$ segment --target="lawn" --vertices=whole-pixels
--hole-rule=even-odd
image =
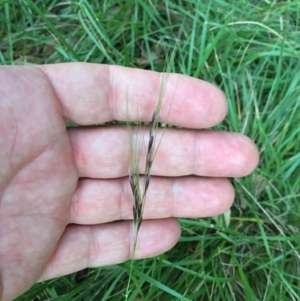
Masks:
[[[245,178],[232,180],[236,193],[236,197],[228,224],[222,218],[180,219],[183,231],[179,242],[172,250],[158,257],[135,262],[129,300],[223,300],[276,300],[281,301],[300,300],[300,89],[300,2],[296,0],[287,1],[177,0],[137,0],[71,1],[47,0],[41,1],[19,0],[0,0],[0,64],[38,64],[76,61],[121,65],[163,71],[168,54],[176,44],[176,54],[171,71],[206,80],[220,87],[228,97],[229,111],[225,121],[216,129],[243,133],[254,140],[260,151],[260,163],[256,170]],[[130,265],[128,261],[120,265],[85,270],[74,274],[38,284],[15,300],[124,300]]]

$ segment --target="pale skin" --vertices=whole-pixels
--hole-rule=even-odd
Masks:
[[[74,272],[85,268],[121,263],[131,258],[133,244],[132,201],[128,178],[129,154],[129,141],[126,125],[66,129],[67,121],[86,126],[116,120],[136,119],[136,110],[129,108],[138,102],[139,120],[150,120],[159,94],[161,74],[153,72],[114,66],[90,64],[58,64],[54,65],[25,67],[0,67],[0,247],[0,301],[12,300],[37,282]],[[166,131],[154,162],[148,196],[135,254],[136,259],[155,256],[172,248],[179,239],[181,229],[175,217],[202,217],[220,214],[230,207],[234,198],[234,190],[227,177],[241,177],[251,173],[258,163],[258,152],[253,142],[242,134],[202,130],[222,122],[228,109],[225,95],[217,88],[209,83],[181,75],[174,74],[169,77],[167,89],[161,111],[160,120],[188,129],[171,129]],[[126,100],[130,106],[126,111]]]

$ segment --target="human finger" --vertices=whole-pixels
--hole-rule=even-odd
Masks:
[[[68,226],[57,246],[56,250],[46,266],[40,278],[40,281],[68,274],[89,267],[96,267],[115,264],[123,262],[131,258],[133,251],[134,239],[132,222],[120,222],[107,224],[91,226],[86,226],[72,225]],[[180,237],[180,225],[175,219],[166,219],[164,220],[154,220],[143,221],[139,233],[134,258],[138,259],[156,256],[168,250],[174,246]]]
[[[160,120],[179,126],[193,128],[204,128],[214,126],[223,120],[227,111],[227,102],[223,92],[213,85],[207,82],[187,76],[178,74],[171,74],[165,77],[162,73],[118,66],[80,63],[66,63],[38,66],[47,76],[63,109],[63,114],[66,119],[81,125],[90,125],[115,120],[131,120],[150,121],[162,88],[166,86],[161,109]]]
[[[251,140],[245,136],[237,133],[233,133],[212,131],[202,131],[171,129],[167,129],[165,132],[160,144],[153,165],[152,174],[162,176],[181,176],[194,174],[194,175],[214,177],[240,177],[249,174],[256,167],[259,157],[257,148]],[[130,157],[130,149],[128,131],[126,127],[118,126],[108,126],[100,128],[76,129],[69,130],[74,156],[76,166],[81,177],[98,178],[115,178],[127,175]],[[147,149],[148,130],[146,129],[138,133],[144,140],[141,161],[140,172],[143,173],[144,165]]]
[[[234,190],[231,184],[227,179],[218,178],[185,177],[173,178],[151,177],[150,183],[145,202],[145,209],[143,215],[143,219],[157,219],[171,217],[200,217],[215,216],[224,212],[231,206],[234,199]],[[127,176],[126,178],[110,179],[107,180],[85,179],[80,180],[76,192],[74,193],[70,207],[70,219],[71,223],[82,224],[96,224],[120,220],[132,219],[132,193]]]

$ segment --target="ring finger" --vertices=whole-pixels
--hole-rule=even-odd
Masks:
[[[227,179],[221,178],[184,177],[172,178],[152,177],[146,199],[144,214],[144,219],[154,219],[172,217],[201,217],[218,215],[230,207],[234,198],[234,191],[232,185]],[[123,178],[103,180],[91,179],[81,179],[77,189],[72,199],[70,210],[70,215],[71,223],[82,224],[95,224],[104,223],[117,220],[125,220],[132,219],[132,194],[129,183],[128,178]]]

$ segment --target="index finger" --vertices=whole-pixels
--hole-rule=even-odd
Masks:
[[[160,117],[160,122],[167,122],[174,125],[191,128],[204,128],[213,126],[222,121],[227,112],[227,103],[224,94],[215,86],[207,82],[187,76],[178,74],[171,74],[166,77],[161,73],[125,67],[83,63],[63,63],[65,64],[44,65],[39,67],[48,77],[62,106],[64,117],[72,122],[83,125],[88,125],[117,120],[133,120],[150,121],[163,84],[167,84],[162,103]]]

